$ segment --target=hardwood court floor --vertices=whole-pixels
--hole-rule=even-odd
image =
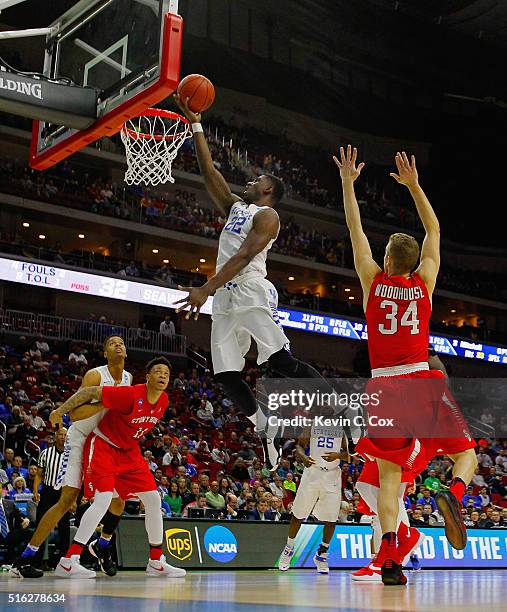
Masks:
[[[75,610],[79,612],[161,612],[165,610],[180,612],[214,611],[223,612],[284,612],[333,609],[348,612],[382,611],[417,612],[505,612],[507,608],[507,571],[500,570],[458,571],[423,571],[409,575],[409,585],[405,587],[385,587],[381,584],[353,583],[347,571],[334,571],[328,576],[320,575],[308,570],[292,570],[286,573],[271,570],[267,571],[190,571],[184,579],[165,580],[160,578],[147,578],[143,572],[120,572],[114,579],[101,575],[95,579],[69,580],[53,578],[50,573],[40,580],[19,580],[0,573],[0,610]],[[66,599],[65,604],[9,603],[9,593],[64,593]]]

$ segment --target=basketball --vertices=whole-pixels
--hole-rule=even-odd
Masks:
[[[191,111],[198,113],[205,111],[213,104],[215,97],[215,90],[213,85],[209,79],[202,75],[196,74],[192,74],[185,77],[179,84],[177,92],[182,100],[188,99],[188,105]]]

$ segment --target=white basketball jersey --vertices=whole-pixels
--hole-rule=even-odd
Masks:
[[[321,459],[323,455],[333,452],[341,453],[342,441],[344,433],[342,427],[324,426],[320,426],[312,425],[310,437],[310,455],[315,461],[317,466],[332,469],[339,468],[340,460],[338,459],[332,462]]]
[[[96,371],[100,374],[101,380],[99,386],[130,386],[132,378],[131,374],[123,369],[121,382],[117,385],[109,370],[107,365],[104,365],[91,370]],[[86,436],[94,430],[104,415],[105,410],[103,410],[98,413],[88,418],[77,421],[73,423],[73,427]],[[94,399],[91,403],[95,403]]]
[[[258,206],[254,204],[248,204],[243,201],[238,201],[231,207],[227,221],[220,235],[218,255],[216,265],[216,272],[218,272],[229,259],[237,253],[251,229],[252,229],[254,217],[258,212],[269,207],[265,206]],[[249,262],[235,277],[237,279],[247,274],[254,276],[266,277],[266,262],[267,254],[273,243],[276,238],[269,241],[268,245]]]

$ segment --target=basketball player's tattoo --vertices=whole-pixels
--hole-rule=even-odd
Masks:
[[[62,416],[68,413],[73,409],[94,400],[101,401],[102,397],[102,387],[98,386],[81,388],[67,400],[57,409],[58,413]]]

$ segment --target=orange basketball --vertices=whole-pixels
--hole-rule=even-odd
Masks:
[[[177,91],[178,94],[183,101],[189,97],[188,104],[191,111],[198,113],[205,111],[213,104],[215,97],[215,90],[213,85],[209,79],[202,75],[196,74],[192,74],[185,77],[179,84]]]

